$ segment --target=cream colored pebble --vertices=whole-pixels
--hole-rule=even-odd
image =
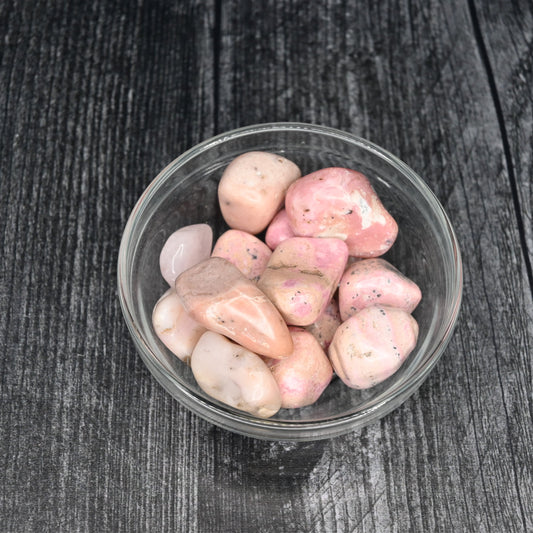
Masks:
[[[233,229],[238,229],[253,234],[259,233],[265,229],[278,211],[282,207],[287,189],[291,183],[301,176],[300,169],[291,161],[279,155],[267,152],[253,151],[242,154],[234,159],[226,168],[219,183],[218,195],[221,212],[227,224]]]
[[[262,418],[272,417],[281,408],[281,398],[279,389],[271,372],[264,361],[256,354],[231,341],[219,334],[209,331],[204,333],[198,342],[193,352],[191,360],[191,367],[195,378],[202,390],[219,401],[236,408]]]

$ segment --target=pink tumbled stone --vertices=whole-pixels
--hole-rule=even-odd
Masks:
[[[263,242],[253,235],[243,231],[237,230],[228,230],[219,237],[213,249],[212,257],[221,257],[231,262],[249,279],[253,281],[257,281],[264,270],[272,253],[269,247]]]
[[[315,322],[330,301],[344,270],[348,255],[346,244],[341,239],[293,237],[284,241],[274,250],[266,268],[258,282],[258,286],[270,299],[279,310],[287,323],[291,325],[306,326]]]
[[[295,236],[295,235],[290,225],[287,213],[285,209],[278,212],[269,225],[266,231],[265,237],[265,241],[269,248],[273,250],[282,242],[287,239]]]
[[[319,170],[297,180],[288,189],[285,200],[285,206],[291,227],[296,235],[318,237],[334,237],[346,241],[350,255],[358,257],[374,257],[384,254],[394,243],[398,230],[398,225],[382,204],[366,176],[353,170],[333,167]]]
[[[379,258],[366,259],[353,263],[347,267],[341,279],[339,287],[339,302],[342,321],[344,321],[361,309],[375,304],[386,305],[402,309],[408,313],[412,313],[419,303],[422,296],[420,289],[417,284],[405,276],[386,260]]]
[[[293,351],[292,340],[286,324],[279,312],[263,292],[259,289],[255,283],[248,279],[231,263],[223,258],[211,257],[182,273],[176,280],[176,291],[188,313],[197,321],[208,329],[226,336],[254,353],[275,358],[285,357]]]
[[[314,335],[323,349],[327,350],[332,340],[337,329],[342,323],[338,304],[336,300],[332,299],[318,318],[310,325],[305,328]]]
[[[281,408],[299,408],[313,404],[318,399],[332,379],[333,371],[327,356],[315,337],[303,328],[289,327],[293,341],[294,349],[291,355],[281,360],[265,359],[278,385],[281,396]]]
[[[153,327],[160,340],[180,359],[188,364],[194,348],[199,338],[207,330],[203,326],[189,316],[182,304],[174,289],[170,288],[159,300],[154,307],[152,318]]]
[[[411,315],[400,309],[386,306],[370,306],[356,313],[339,327],[328,350],[330,359],[334,369],[337,374],[348,387],[359,389],[366,389],[374,386],[383,381],[395,373],[400,367],[416,345],[418,334],[418,325],[416,321]]]
[[[161,251],[159,260],[161,273],[163,277],[170,286],[174,286],[175,279],[184,271],[196,264],[210,257],[213,237],[211,226],[204,224],[196,224],[181,228],[173,233],[166,241]]]

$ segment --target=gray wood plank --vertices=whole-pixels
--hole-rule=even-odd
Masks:
[[[156,173],[180,152],[213,133],[212,54],[213,7],[205,2],[162,3],[68,2],[1,2],[2,46],[0,77],[1,146],[0,240],[2,264],[0,340],[3,356],[0,362],[1,427],[0,522],[2,531],[196,531],[198,421],[168,397],[149,375],[134,350],[121,316],[116,293],[116,260],[122,229],[137,198]]]
[[[516,193],[519,206],[520,225],[523,232],[530,269],[533,255],[533,189],[532,184],[533,164],[531,155],[533,143],[533,94],[531,89],[533,80],[533,8],[530,1],[507,2],[499,1],[487,2],[470,2],[480,30],[480,46],[486,49],[489,73],[493,78],[503,122],[501,128],[507,140],[509,165],[512,171],[510,179],[516,182]]]
[[[506,164],[514,202],[516,207],[517,225],[519,227],[524,261],[516,262],[522,269],[524,279],[528,278],[529,288],[533,293],[533,188],[532,183],[533,167],[533,5],[529,2],[471,2],[473,17],[479,28],[478,45],[485,54],[487,74],[493,79],[493,89],[500,121],[499,126],[504,142]],[[531,358],[531,342],[520,342],[521,353],[517,356],[512,352],[505,354],[504,359],[510,362],[503,368],[510,369],[514,365],[513,386],[504,390],[507,408],[508,431],[513,463],[513,480],[520,498],[518,502],[525,529],[533,529],[533,475],[532,470],[533,456],[529,429],[533,424],[533,362]],[[533,310],[530,305],[525,318],[531,324],[533,320]]]

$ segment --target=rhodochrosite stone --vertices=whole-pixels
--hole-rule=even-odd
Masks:
[[[281,405],[280,391],[272,374],[263,360],[256,354],[232,342],[223,336],[209,331],[202,335],[195,348],[191,360],[191,367],[196,380],[201,388],[212,397],[224,403],[257,416],[264,418],[274,415],[279,409]]]
[[[198,340],[206,329],[188,315],[174,289],[170,288],[160,299],[156,304],[153,311],[152,320],[155,332],[163,343],[177,356],[183,361],[188,363],[194,348]]]
[[[289,327],[293,339],[294,349],[290,356],[281,360],[267,359],[266,361],[278,385],[281,395],[281,407],[286,408],[298,408],[313,404],[320,396],[331,380],[333,373],[331,365],[325,353],[315,337],[303,328]]]
[[[253,282],[248,279],[231,263],[223,258],[211,257],[182,273],[176,280],[176,291],[190,316],[208,329],[226,336],[255,353],[275,358],[281,358],[290,354],[293,348],[290,333],[281,315],[263,292]]]
[[[163,277],[172,288],[176,278],[184,271],[196,264],[208,258],[211,253],[213,235],[211,227],[206,224],[196,224],[181,228],[173,233],[167,240],[164,245],[160,254],[160,269]]]
[[[287,324],[305,326],[314,323],[328,304],[344,270],[348,255],[346,244],[341,239],[323,238],[312,238],[294,237],[284,241],[274,250],[265,270],[258,281],[258,286],[270,299],[280,311]]]
[[[358,257],[374,257],[384,254],[394,243],[398,230],[398,225],[382,204],[366,176],[351,169],[333,167],[319,170],[296,180],[288,189],[285,201],[285,207],[291,227],[296,235],[316,237],[335,237],[346,241],[350,255]]]
[[[266,152],[253,151],[241,155],[233,160],[226,168],[219,183],[218,192],[219,203],[223,217],[230,228],[242,230],[252,234],[256,234],[264,230],[270,222],[278,210],[282,207],[286,191],[290,184],[302,175],[300,170],[294,163],[279,155]]]
[[[231,262],[250,280],[257,281],[264,270],[272,253],[269,247],[262,241],[253,235],[243,231],[237,230],[228,230],[219,237],[213,249],[212,257],[221,257]]]
[[[329,356],[334,369],[337,374],[347,386],[358,389],[366,389],[374,386],[386,379],[396,372],[416,345],[418,334],[418,324],[411,315],[400,309],[384,306],[371,306],[356,313],[339,327],[329,348]]]
[[[290,225],[287,213],[285,209],[283,209],[277,213],[269,225],[265,235],[265,241],[269,248],[273,250],[282,242],[287,239],[295,236],[295,235]]]
[[[412,313],[420,301],[422,296],[420,289],[414,282],[405,276],[392,265],[384,259],[377,258],[375,259],[367,259],[356,262],[347,267],[341,279],[339,287],[339,302],[342,320],[346,320],[356,312],[364,308],[375,304],[392,306],[402,309],[408,313]]]
[[[305,328],[314,335],[323,349],[326,350],[329,346],[337,329],[342,323],[338,304],[336,300],[332,299],[328,304],[317,320]]]

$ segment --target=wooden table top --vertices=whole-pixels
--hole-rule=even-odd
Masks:
[[[533,4],[529,0],[266,1],[241,0],[121,1],[0,0],[0,460],[0,531],[195,532],[278,532],[533,531],[533,223]],[[378,423],[335,439],[308,443],[265,442],[232,434],[198,418],[170,397],[149,373],[134,348],[121,314],[116,287],[116,263],[121,234],[134,203],[157,172],[190,146],[221,132],[252,123],[297,120],[339,128],[370,140],[397,155],[423,177],[444,206],[456,230],[464,260],[464,297],[458,327],[441,361],[417,393]]]

